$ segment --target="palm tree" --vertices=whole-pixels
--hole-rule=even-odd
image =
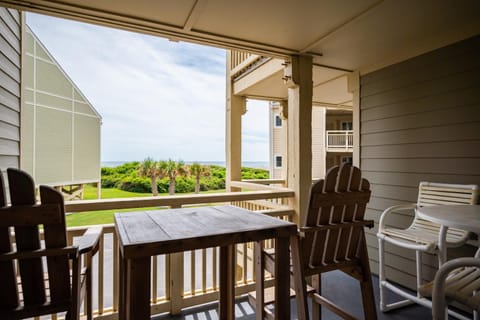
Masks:
[[[180,160],[180,161],[176,162],[170,159],[167,161],[161,161],[160,164],[160,176],[163,177],[167,176],[169,179],[169,195],[174,195],[176,182],[175,180],[177,176],[186,174],[186,170],[184,162]]]
[[[160,173],[160,169],[159,164],[158,162],[149,157],[147,157],[144,161],[140,163],[138,171],[138,175],[142,177],[149,177],[151,180],[151,185],[153,196],[158,196],[158,190],[156,181],[157,177]]]
[[[210,167],[203,165],[202,165],[197,162],[195,162],[188,167],[190,175],[195,176],[196,183],[195,186],[195,193],[199,193],[200,191],[200,178],[203,176],[209,176],[210,174]]]

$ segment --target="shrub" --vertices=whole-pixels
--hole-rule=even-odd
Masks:
[[[175,192],[178,193],[185,193],[194,192],[195,190],[195,181],[193,178],[187,177],[178,177],[180,178],[176,178],[176,185]]]
[[[151,187],[151,183],[150,179],[146,178],[142,178],[134,177],[136,178],[126,177],[120,181],[114,186],[117,188],[126,191],[144,193],[150,193],[152,192]]]

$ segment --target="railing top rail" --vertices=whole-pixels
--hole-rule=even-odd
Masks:
[[[353,130],[326,130],[327,134],[353,134]]]
[[[217,203],[235,201],[239,201],[263,199],[281,198],[294,196],[294,190],[283,188],[270,188],[269,190],[238,192],[232,192],[205,194],[185,195],[145,197],[109,199],[97,200],[84,200],[66,201],[65,206],[66,212],[98,211],[99,210],[126,209],[147,207],[162,206],[179,207],[183,205],[210,203]]]
[[[291,190],[286,188],[281,187],[271,186],[257,183],[244,181],[230,181],[230,186],[234,187],[247,189],[250,190],[273,190],[280,191]]]
[[[272,184],[285,184],[286,181],[283,179],[246,179],[241,181],[242,182],[252,183],[259,184],[267,185]]]

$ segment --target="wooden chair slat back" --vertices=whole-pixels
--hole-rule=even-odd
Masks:
[[[10,309],[15,308],[19,305],[17,288],[14,265],[13,261],[8,261],[4,262],[0,262],[0,275],[2,279],[0,287],[0,309]],[[0,254],[12,251],[12,244],[10,238],[10,227],[0,227]],[[4,180],[2,172],[0,174],[0,208],[5,208],[7,204]],[[0,221],[2,218],[0,213],[0,215]]]
[[[23,299],[25,305],[36,305],[45,303],[46,299],[44,282],[43,277],[43,268],[41,258],[33,258],[31,259],[18,261],[19,269],[21,280]],[[25,205],[32,205],[36,203],[35,192],[35,185],[33,180],[28,174],[16,169],[9,168],[7,171],[8,176],[11,202],[12,206]],[[40,239],[38,226],[20,226],[15,228],[15,238],[17,252],[34,250],[40,248]]]
[[[40,186],[40,195],[42,204],[58,204],[62,220],[58,223],[44,224],[44,230],[45,248],[61,248],[67,246],[67,239],[63,196],[59,192],[52,188],[47,186]],[[52,302],[57,301],[71,300],[71,295],[69,271],[69,261],[67,256],[47,257],[48,274],[50,293],[50,298]]]
[[[305,222],[305,227],[325,227],[318,231],[306,233],[302,246],[304,251],[305,265],[315,268],[355,258],[358,250],[358,245],[363,239],[363,226],[355,223],[363,220],[367,203],[370,197],[370,187],[368,181],[361,178],[360,169],[344,163],[339,167],[333,167],[327,172],[325,180],[318,181],[311,187],[307,216]]]

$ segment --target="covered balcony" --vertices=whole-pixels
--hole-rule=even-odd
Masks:
[[[326,130],[326,152],[353,152],[353,130]]]
[[[0,47],[0,99],[1,169],[20,166],[20,125],[27,125],[20,122],[22,53],[22,11],[31,11],[164,37],[176,41],[186,41],[227,48],[226,137],[227,192],[222,194],[125,200],[70,202],[66,205],[67,212],[152,207],[177,207],[218,203],[228,203],[290,220],[299,224],[303,222],[312,176],[312,105],[322,105],[333,108],[350,108],[353,113],[353,163],[361,168],[373,188],[366,215],[377,223],[366,235],[371,268],[374,273],[378,273],[378,244],[376,235],[380,213],[389,206],[415,202],[419,181],[428,181],[464,184],[480,184],[480,107],[479,51],[480,45],[480,3],[476,1],[444,2],[429,0],[420,2],[376,1],[341,3],[336,1],[263,3],[256,1],[180,1],[166,5],[148,1],[0,0],[2,23]],[[288,125],[286,140],[288,160],[284,179],[268,183],[283,185],[276,187],[240,181],[242,115],[246,112],[245,99],[263,99],[281,102]],[[153,257],[151,314],[168,313],[179,314],[184,308],[217,301],[217,250],[207,250]],[[113,249],[117,245],[113,226],[107,224],[98,257],[94,295],[96,319],[116,319],[118,310],[117,291],[118,257]],[[393,276],[394,281],[408,288],[414,288],[416,273],[413,254],[386,247],[387,269]],[[237,247],[237,294],[244,294],[253,288],[254,262],[250,257],[251,247],[247,244]],[[413,213],[395,214],[389,224],[395,226],[406,226]],[[424,260],[427,277],[431,280],[437,268],[435,259],[428,255]],[[415,318],[416,309],[403,309],[392,315]],[[466,255],[472,248],[467,246],[452,252],[452,256]],[[69,229],[70,240],[79,233],[81,228]],[[350,146],[349,135],[340,144]]]

